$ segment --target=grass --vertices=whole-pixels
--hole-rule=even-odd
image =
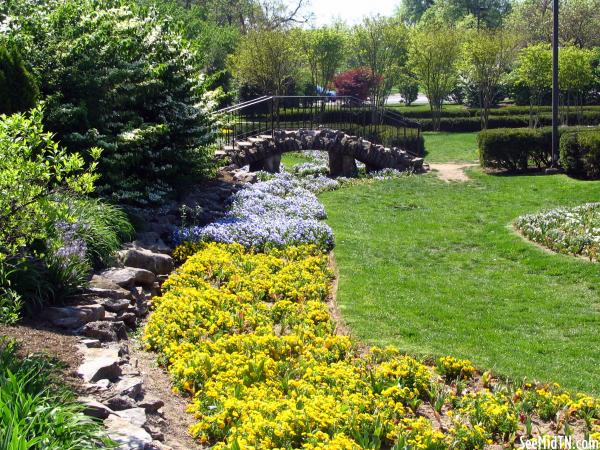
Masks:
[[[338,301],[343,317],[358,338],[369,344],[394,345],[411,354],[426,357],[449,355],[473,360],[478,366],[515,379],[529,378],[558,382],[569,388],[600,394],[600,373],[597,369],[600,358],[600,305],[598,265],[572,257],[552,253],[527,242],[513,232],[509,224],[519,216],[546,208],[590,202],[600,199],[600,182],[577,181],[564,176],[492,176],[471,169],[472,182],[444,184],[431,174],[350,187],[320,195],[329,215],[328,221],[336,235],[335,255],[340,275]],[[434,148],[430,151],[435,155],[442,151]]]
[[[291,169],[294,165],[312,161],[311,159],[303,155],[302,152],[291,152],[287,153],[283,153],[281,163],[287,169],[285,170],[291,171]]]
[[[477,148],[477,133],[459,133],[437,132],[424,132],[426,154],[425,158],[427,162],[437,163],[460,162],[473,162],[478,159]]]

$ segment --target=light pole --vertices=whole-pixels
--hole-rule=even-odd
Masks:
[[[559,144],[558,121],[559,95],[558,76],[559,64],[558,60],[559,42],[558,33],[559,35],[559,0],[553,0],[553,24],[552,47],[552,130],[552,157],[551,167],[556,169]]]

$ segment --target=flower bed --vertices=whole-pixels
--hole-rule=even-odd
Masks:
[[[181,244],[173,254],[183,265],[163,284],[163,296],[155,299],[154,308],[144,335],[148,348],[157,352],[160,363],[169,368],[177,391],[190,396],[188,411],[197,419],[189,431],[202,443],[214,449],[449,449],[467,450],[519,444],[520,439],[568,434],[578,439],[600,439],[600,400],[584,395],[573,396],[556,385],[502,383],[487,372],[480,375],[470,361],[446,356],[429,366],[392,348],[372,348],[367,352],[358,352],[349,337],[337,335],[327,305],[332,279],[326,251],[334,242],[314,237],[296,245],[275,227],[257,241],[256,227],[272,226],[270,220],[313,221],[316,225],[325,214],[311,190],[319,191],[313,180],[325,177],[315,173],[299,179],[283,173],[248,187],[235,197],[226,220],[200,230],[191,240],[181,231]],[[382,173],[374,177],[396,177],[397,173]]]
[[[584,256],[597,262],[600,251],[600,203],[591,203],[572,208],[558,208],[540,213],[521,216],[515,222],[515,227],[527,238],[560,253]]]
[[[295,246],[258,253],[237,244],[196,243],[180,247],[177,256],[188,261],[164,284],[164,295],[157,300],[144,336],[149,348],[158,352],[161,363],[168,367],[178,391],[188,393],[192,400],[188,410],[197,418],[190,431],[201,443],[214,445],[215,449],[238,448],[267,449],[271,448],[342,449],[376,448],[481,449],[491,443],[514,442],[518,435],[527,435],[528,425],[539,420],[539,430],[563,429],[566,423],[583,437],[583,430],[593,431],[600,416],[600,402],[587,396],[573,397],[556,386],[538,386],[527,384],[517,388],[499,383],[487,374],[478,377],[471,362],[448,357],[439,359],[435,369],[391,348],[372,348],[367,355],[359,355],[348,337],[337,335],[326,304],[332,276],[324,253],[314,245]]]

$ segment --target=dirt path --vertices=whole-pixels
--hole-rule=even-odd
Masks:
[[[433,171],[437,172],[437,176],[442,180],[446,182],[450,182],[454,181],[463,182],[469,181],[471,179],[465,174],[464,170],[468,168],[478,166],[478,164],[472,163],[464,163],[460,164],[452,163],[440,163],[438,164],[434,163],[429,165]]]

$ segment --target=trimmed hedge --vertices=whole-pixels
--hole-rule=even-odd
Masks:
[[[600,179],[600,130],[596,129],[592,130],[580,130],[563,134],[560,141],[560,163],[567,173],[571,175],[593,179]]]
[[[451,132],[470,132],[481,131],[481,124],[479,116],[474,117],[464,117],[442,118],[440,122],[440,131]],[[507,128],[522,128],[529,127],[529,115],[502,115],[498,116],[490,115],[488,122],[488,129]],[[586,125],[591,126],[600,125],[600,111],[584,111],[582,118],[582,122],[578,125]],[[548,114],[540,114],[538,123],[542,126],[550,126],[552,122],[552,116]],[[420,119],[424,131],[432,131],[432,123],[431,119]],[[577,122],[577,114],[572,111],[569,115],[569,122]]]
[[[479,156],[482,167],[489,168],[502,169],[512,172],[524,171],[533,166],[539,169],[550,166],[551,161],[552,129],[548,127],[535,129],[521,128],[487,130],[480,132],[478,136]],[[584,138],[582,144],[586,146],[584,150],[574,146],[570,135],[578,132],[583,136],[600,133],[600,129],[596,128],[574,127],[560,127],[559,131],[561,137],[561,166],[563,159],[568,162],[574,174],[581,170],[582,164],[589,159],[589,169],[592,173],[595,167],[600,167],[597,162],[600,158],[600,150],[594,150],[595,141]],[[564,157],[562,148],[564,145]]]
[[[490,109],[490,116],[522,116],[529,115],[529,106],[508,106],[506,107],[494,108]],[[480,111],[479,108],[466,108],[462,109],[443,110],[442,114],[442,118],[479,118]],[[397,112],[407,118],[422,119],[431,119],[431,110],[416,109],[412,111],[404,107],[398,108],[388,105],[388,109]],[[586,112],[595,112],[600,113],[600,105],[590,105],[582,107],[585,115]],[[551,112],[551,107],[547,106],[541,106],[538,111],[543,115]],[[574,107],[571,107],[571,115],[575,116],[576,112]]]
[[[516,128],[518,129],[508,129],[488,130],[481,132],[478,136],[479,154],[481,167],[503,169],[512,172],[522,171],[528,168],[531,160],[535,159],[539,168],[543,164],[547,164],[550,159],[551,143],[551,129],[549,136],[547,129]]]

